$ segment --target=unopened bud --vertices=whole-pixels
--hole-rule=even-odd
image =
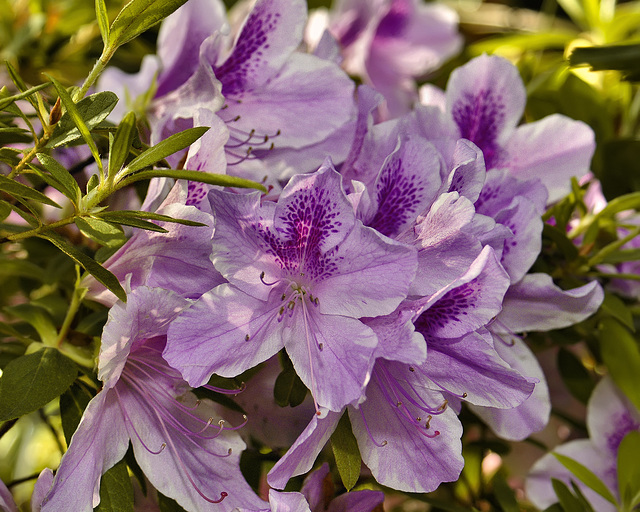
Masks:
[[[59,96],[56,102],[50,112],[49,121],[49,125],[52,126],[56,125],[62,116],[62,109],[60,97]]]

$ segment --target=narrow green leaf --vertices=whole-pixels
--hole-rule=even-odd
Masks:
[[[26,322],[34,328],[38,334],[42,342],[46,345],[51,346],[55,345],[58,335],[56,327],[51,316],[46,310],[41,307],[35,306],[32,302],[4,308],[6,312]]]
[[[571,483],[572,489],[576,497],[580,502],[585,512],[595,512],[593,508],[584,495],[581,490],[579,486],[572,479]]]
[[[617,296],[609,292],[605,292],[604,299],[601,306],[602,311],[612,316],[618,320],[631,330],[634,331],[635,329],[632,313],[628,306]]]
[[[44,239],[48,240],[80,265],[113,293],[122,301],[126,303],[126,294],[115,275],[114,275],[90,257],[83,253],[75,247],[71,245],[59,236],[52,234],[39,234],[38,236]]]
[[[100,486],[100,502],[93,512],[134,512],[134,496],[132,484],[129,475],[126,462],[122,460],[110,469],[102,476]]]
[[[602,357],[614,381],[638,409],[640,409],[640,388],[638,384],[638,375],[640,375],[640,353],[637,342],[628,329],[612,318],[604,318],[599,327],[600,333],[599,338]]]
[[[115,49],[133,39],[153,26],[168,16],[184,4],[188,0],[165,0],[161,1],[151,0],[132,0],[125,5],[111,25],[108,46]]]
[[[111,220],[113,216],[135,219],[142,219],[155,220],[165,222],[175,223],[190,226],[205,226],[205,224],[198,222],[185,219],[179,219],[164,215],[151,212],[124,210],[120,210],[116,212],[106,211],[99,214],[102,219]]]
[[[163,495],[160,493],[158,493],[158,501],[160,512],[186,512],[176,501]]]
[[[18,100],[24,99],[39,91],[44,89],[50,86],[52,82],[47,82],[25,90],[25,91],[18,94],[7,97],[0,100],[0,110],[3,110],[13,103]]]
[[[167,177],[175,179],[182,179],[226,187],[247,188],[253,188],[261,191],[266,192],[266,188],[262,184],[245,179],[227,175],[216,174],[190,170],[154,169],[155,170],[143,171],[127,176],[122,182],[128,184],[145,179],[150,179],[156,177]]]
[[[99,213],[100,218],[107,220],[112,223],[129,226],[156,232],[167,233],[167,230],[153,223],[136,218],[118,215],[118,212],[110,212],[111,214],[107,216]]]
[[[552,478],[552,485],[561,505],[565,512],[584,512],[582,505],[578,499],[574,496],[566,485],[558,479]]]
[[[104,172],[102,162],[96,145],[86,124],[81,114],[78,110],[75,103],[63,85],[54,78],[49,75],[46,75],[53,83],[65,108],[85,141],[89,147],[94,158],[98,166],[101,176]]]
[[[624,262],[640,260],[640,249],[623,249],[619,251],[609,255],[603,259],[602,263],[607,264],[616,264]]]
[[[633,510],[636,505],[640,502],[640,465],[638,462],[640,459],[640,432],[636,431],[630,431],[623,439],[619,446],[617,458],[618,478],[619,493],[625,510]]]
[[[611,492],[603,482],[589,469],[580,463],[568,457],[556,452],[551,453],[574,475],[585,485],[600,495],[615,506],[617,503],[615,498]]]
[[[640,44],[636,44],[612,45],[607,45],[595,47],[575,48],[569,57],[570,66],[589,65],[592,70],[617,70],[622,72],[628,77],[636,79],[640,71]]]
[[[504,478],[500,473],[497,473],[493,479],[493,488],[494,494],[504,512],[520,512],[520,508],[518,505],[513,489],[509,486]]]
[[[12,80],[16,86],[22,93],[26,93],[30,90],[26,84],[20,76],[18,72],[14,67],[9,61],[5,61],[6,68]],[[40,112],[39,111],[38,101],[32,98],[32,93],[25,96],[25,98],[33,107],[36,112]]]
[[[331,437],[331,443],[337,467],[344,486],[349,491],[355,486],[359,478],[361,467],[361,457],[356,439],[353,434],[351,425],[348,414],[345,410],[335,430]]]
[[[0,175],[0,190],[4,191],[13,196],[26,199],[29,199],[52,206],[57,208],[61,208],[61,206],[40,192],[32,188],[8,178],[6,176]]]
[[[573,396],[586,405],[595,385],[588,372],[579,359],[571,352],[564,348],[559,349],[557,359],[558,369],[564,383]]]
[[[1,200],[0,201],[0,221],[2,221],[6,219],[9,215],[11,213],[12,209],[11,205],[5,201]]]
[[[19,417],[39,409],[64,392],[76,378],[78,369],[74,362],[69,359],[54,348],[46,347],[40,351],[17,358],[6,366],[0,380],[0,421],[5,421]]]
[[[108,45],[110,31],[109,26],[108,12],[106,7],[105,0],[95,0],[95,6],[96,16],[98,24],[103,41],[104,46]]]
[[[609,201],[607,205],[597,215],[602,218],[611,217],[620,212],[625,210],[636,209],[636,210],[640,209],[640,192],[635,192],[627,194],[615,198]]]
[[[37,157],[45,169],[60,183],[62,187],[60,191],[68,197],[76,206],[80,203],[81,195],[81,191],[76,181],[70,173],[62,165],[49,155],[42,153],[37,153]]]
[[[150,166],[163,159],[189,146],[201,137],[210,128],[206,127],[191,128],[173,135],[153,146],[145,151],[129,163],[122,173],[122,176],[124,176]]]
[[[294,370],[286,367],[277,377],[274,386],[274,397],[277,404],[282,407],[290,406],[295,407],[301,404],[304,400],[307,394],[307,389]]]
[[[77,383],[73,383],[59,398],[61,422],[67,446],[70,442],[71,438],[80,422],[82,416],[86,407],[93,396],[89,391],[86,386]]]
[[[84,235],[102,245],[109,247],[115,246],[124,242],[126,238],[121,228],[111,223],[100,219],[89,217],[76,217],[74,221],[76,225]]]
[[[108,167],[108,173],[111,177],[122,168],[129,153],[136,133],[136,117],[133,112],[129,112],[124,117],[118,126],[112,144],[110,144],[110,151]]]

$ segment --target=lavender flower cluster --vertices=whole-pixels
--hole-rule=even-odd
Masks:
[[[309,21],[304,0],[258,0],[250,10],[237,8],[230,22],[220,0],[191,0],[162,23],[156,55],[146,57],[139,75],[129,76],[114,68],[105,72],[99,85],[131,101],[116,117],[154,86],[153,99],[144,106],[153,143],[191,126],[210,126],[208,133],[171,163],[204,172],[226,173],[259,181],[269,188],[267,195],[155,178],[142,209],[200,222],[204,227],[167,224],[168,234],[138,230],[104,265],[127,287],[128,302],[122,303],[96,281],[87,278],[91,298],[112,307],[101,341],[98,370],[103,389],[90,403],[55,476],[43,474],[36,500],[40,511],[90,511],[99,503],[100,477],[124,456],[131,442],[137,463],[153,486],[188,510],[371,511],[382,503],[381,491],[357,491],[326,504],[320,490],[328,467],[310,473],[301,492],[283,492],[290,478],[310,472],[318,455],[342,420],[347,417],[364,463],[379,484],[402,491],[427,492],[458,478],[463,467],[459,413],[464,402],[501,438],[520,441],[546,425],[551,407],[542,368],[518,333],[563,328],[591,316],[604,298],[597,281],[562,291],[547,274],[529,272],[541,249],[542,212],[570,190],[570,178],[587,174],[596,142],[589,126],[557,114],[520,126],[527,96],[516,67],[500,57],[481,55],[453,72],[445,91],[415,83],[461,49],[456,16],[448,7],[411,0],[342,0],[332,12],[316,13]],[[259,497],[245,480],[238,466],[247,435],[287,450],[268,473],[268,503]],[[296,408],[279,409],[272,398],[278,353],[289,360],[311,397]],[[244,418],[192,393],[194,387],[233,395],[248,413]],[[260,371],[238,390],[210,386],[211,376],[236,377],[257,366]],[[358,88],[347,73],[360,79]]]

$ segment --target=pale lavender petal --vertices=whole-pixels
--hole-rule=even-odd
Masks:
[[[545,376],[536,358],[524,341],[517,337],[505,337],[504,341],[500,338],[494,338],[495,349],[505,362],[531,381],[537,380],[532,394],[522,404],[510,409],[502,409],[470,405],[471,409],[500,437],[504,439],[520,441],[526,438],[533,433],[542,430],[548,423],[551,407],[549,392]]]
[[[291,477],[306,473],[311,469],[317,456],[331,436],[342,416],[342,412],[337,413],[324,409],[320,409],[321,416],[314,415],[308,426],[282,458],[276,463],[267,476],[267,480],[270,486],[277,489],[283,489]]]
[[[310,507],[314,511],[319,508],[325,509],[328,505],[326,502],[327,498],[325,488],[326,487],[325,483],[328,479],[333,484],[329,470],[329,465],[325,461],[321,467],[313,471],[305,478],[300,492],[304,494]]]
[[[312,512],[303,494],[295,492],[279,492],[273,489],[269,489],[269,501],[272,512]]]
[[[478,198],[484,186],[486,177],[486,170],[482,151],[474,144],[464,139],[459,139],[456,143],[454,151],[452,156],[453,160],[453,167],[450,173],[449,179],[450,183],[449,191],[457,191],[460,195],[468,198],[471,202],[475,202]]]
[[[172,367],[177,368],[193,387],[197,387],[207,382],[213,372],[222,376],[233,377],[269,358],[283,347],[282,330],[285,324],[278,322],[278,311],[281,306],[280,297],[273,297],[271,301],[266,302],[255,298],[230,285],[223,284],[201,297],[194,305],[179,316],[169,327],[167,345],[163,355]]]
[[[570,486],[572,480],[576,483],[596,511],[601,512],[615,512],[616,507],[580,482],[578,478],[572,474],[551,454],[547,454],[536,462],[532,468],[526,480],[525,488],[527,496],[535,506],[544,509],[558,501],[552,486],[551,478],[556,478]],[[606,478],[605,473],[609,465],[605,461],[607,457],[588,440],[576,440],[557,447],[554,451],[571,458],[586,466],[607,484],[612,492],[616,495],[616,482]]]
[[[162,70],[158,78],[157,98],[176,89],[189,79],[198,66],[199,62],[199,50],[202,43],[205,39],[223,28],[226,22],[225,5],[218,0],[191,0],[184,5],[163,21],[158,34],[157,52],[162,64]],[[209,58],[214,59],[216,55],[209,55]]]
[[[430,428],[426,429],[424,424],[428,419],[428,414],[416,407],[403,397],[401,407],[390,403],[387,397],[390,392],[382,389],[379,378],[374,376],[367,389],[367,400],[360,405],[359,409],[349,408],[349,415],[354,433],[364,462],[380,484],[408,492],[429,492],[434,490],[443,482],[457,480],[464,463],[461,453],[460,439],[462,432],[462,427],[454,411],[448,408],[430,420]],[[444,402],[441,394],[423,389],[420,394],[420,398],[431,405],[434,410]],[[416,421],[416,417],[421,417],[421,421]]]
[[[612,462],[616,460],[619,445],[626,434],[633,430],[640,430],[640,413],[627,397],[614,383],[611,377],[607,376],[601,380],[595,388],[589,400],[587,412],[587,425],[590,437],[594,445],[604,453],[608,453],[608,457]]]
[[[421,371],[429,378],[446,390],[458,396],[466,395],[465,400],[472,404],[495,407],[501,409],[513,408],[524,402],[534,390],[534,383],[524,377],[501,358],[491,343],[491,336],[482,336],[477,333],[472,333],[458,339],[447,339],[427,338],[428,348],[428,355],[426,363],[416,367],[416,372]]]
[[[520,126],[504,145],[504,153],[495,167],[508,168],[510,173],[521,178],[538,177],[548,190],[550,204],[571,192],[571,177],[581,178],[588,173],[595,146],[594,131],[583,122],[573,120],[557,113],[538,121]]]
[[[228,123],[233,136],[241,140],[243,134],[253,133],[252,145],[256,150],[267,149],[272,142],[275,148],[285,147],[299,148],[316,143],[324,139],[355,116],[355,108],[353,96],[354,85],[342,70],[334,64],[311,55],[296,53],[291,55],[281,69],[265,85],[246,92],[241,97],[241,102],[235,103],[235,95],[227,99],[230,108],[219,113]],[[258,137],[269,137],[266,141],[257,141]],[[223,94],[227,95],[223,85]]]
[[[92,400],[85,410],[79,425],[57,471],[52,487],[41,507],[41,512],[58,512],[62,510],[71,510],[79,512],[91,512],[100,501],[100,477],[109,469],[125,456],[129,443],[129,436],[125,427],[125,422],[114,389],[100,391]]]
[[[447,99],[448,111],[459,129],[459,137],[465,138],[475,143],[483,152],[488,170],[493,167],[493,162],[500,158],[501,146],[513,132],[523,113],[526,101],[525,89],[517,70],[509,61],[500,57],[483,55],[458,68],[452,73],[447,86]]]
[[[438,107],[442,112],[446,112],[446,98],[445,91],[435,85],[427,83],[423,85],[419,88],[419,96],[420,104]]]
[[[16,505],[13,497],[11,493],[6,486],[2,480],[0,480],[0,511],[5,512],[19,512]]]
[[[402,303],[396,311],[388,315],[369,319],[362,319],[366,325],[372,328],[379,340],[375,352],[375,357],[414,364],[418,364],[426,361],[427,351],[427,346],[423,336],[415,330],[413,320],[415,313],[414,308],[410,307],[412,303],[408,302],[409,307],[403,307]]]
[[[215,73],[223,85],[223,94],[234,99],[242,99],[245,93],[261,87],[279,72],[291,54],[301,42],[307,13],[305,2],[300,0],[259,0],[254,6],[239,32],[232,53],[215,68]]]
[[[32,495],[31,502],[31,512],[40,512],[41,510],[43,500],[50,490],[53,483],[54,477],[53,471],[49,468],[44,468],[41,472],[36,481]]]
[[[385,497],[384,493],[380,491],[366,490],[360,490],[342,494],[330,502],[327,512],[373,512],[377,510],[381,507]]]
[[[299,377],[310,390],[319,407],[325,407],[333,411],[339,411],[346,405],[360,398],[368,380],[373,363],[373,353],[378,341],[373,331],[358,320],[344,316],[320,314],[312,309],[294,315],[295,322],[283,331],[284,344]]]
[[[511,206],[513,201],[514,197],[519,196],[525,197],[534,204],[536,210],[540,215],[545,213],[548,194],[546,189],[539,179],[534,178],[526,180],[512,176],[507,170],[488,170],[486,177],[486,181],[478,198],[475,203],[477,210],[481,213],[491,216],[495,216],[501,211]]]
[[[373,317],[391,313],[406,296],[409,286],[415,275],[417,263],[416,250],[382,236],[373,229],[357,225],[347,238],[326,259],[329,264],[334,262],[337,268],[314,287],[314,293],[319,299],[319,309],[323,314],[346,315],[357,317]]]
[[[543,331],[563,328],[581,321],[593,314],[599,308],[604,296],[601,286],[594,281],[581,287],[570,290],[563,290],[554,284],[552,278],[546,274],[536,273],[525,276],[522,280],[511,287],[505,296],[503,309],[498,318],[499,322],[495,324],[496,332],[508,332]]]
[[[160,336],[166,336],[169,324],[188,305],[188,301],[173,293],[166,290],[141,287],[128,294],[128,303],[119,302],[112,307],[103,334],[98,361],[98,378],[103,381],[105,390],[111,388],[117,383],[129,355],[139,345],[148,339]]]

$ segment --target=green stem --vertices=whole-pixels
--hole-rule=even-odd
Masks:
[[[84,292],[76,284],[76,286],[72,295],[71,301],[64,320],[59,332],[56,345],[59,350],[68,333],[72,322],[81,304],[81,302],[86,292],[86,288]]]
[[[104,47],[102,54],[95,64],[90,73],[85,80],[81,88],[76,91],[73,98],[74,103],[76,103],[82,99],[87,93],[89,89],[97,80],[100,75],[104,70],[111,58],[115,52],[115,48],[108,47]]]
[[[9,235],[1,239],[0,240],[0,244],[8,241],[16,241],[31,237],[32,236],[36,236],[42,232],[60,227],[73,223],[76,215],[66,218],[56,222],[49,224],[40,226],[36,228],[11,235]]]

